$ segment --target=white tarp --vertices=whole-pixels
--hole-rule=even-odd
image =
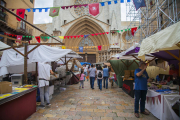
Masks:
[[[180,48],[179,48],[175,45],[180,42],[180,22],[176,23],[168,27],[163,30],[160,30],[162,31],[156,33],[156,34],[149,36],[151,37],[145,38],[142,42],[142,43],[140,47],[140,52],[139,50],[138,56],[142,56],[149,53],[153,53],[163,49],[165,50],[165,49],[167,50],[180,49]]]
[[[10,47],[10,46],[0,41],[0,50],[3,49]]]
[[[73,51],[69,49],[60,49],[47,46],[43,45],[41,45],[30,53],[29,52],[28,57],[29,59],[27,60],[28,64],[28,69],[29,71],[31,67],[33,69],[36,67],[31,66],[32,63],[37,62],[42,62],[40,63],[47,62],[56,61],[58,59],[66,55],[71,52]],[[24,63],[24,56],[23,56],[14,50],[15,49],[4,50],[0,63],[0,76],[6,74],[4,73],[8,74],[10,71],[11,73],[13,69],[13,73],[15,69],[20,68],[16,71],[20,72],[23,72],[24,70],[23,68],[22,70]],[[17,48],[17,50],[24,54],[24,47],[20,48]],[[28,51],[29,51],[35,47],[35,45],[32,45],[28,46]],[[7,71],[9,72],[7,73],[6,73]]]

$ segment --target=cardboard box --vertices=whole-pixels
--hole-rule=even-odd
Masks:
[[[0,94],[11,93],[12,91],[12,82],[2,81],[4,82],[0,82]]]

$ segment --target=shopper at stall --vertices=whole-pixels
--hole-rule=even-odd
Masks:
[[[102,90],[102,84],[103,74],[103,70],[101,66],[98,66],[97,69],[97,77],[99,89]]]
[[[46,105],[48,106],[52,105],[50,104],[49,95],[49,86],[50,74],[52,74],[56,76],[54,72],[52,70],[51,66],[47,63],[38,63],[38,73],[39,77],[38,81],[39,85],[38,83],[39,86],[40,94],[41,103],[39,107],[45,108],[44,97],[44,95],[47,103]]]
[[[90,78],[90,84],[92,89],[94,89],[94,84],[96,73],[96,69],[94,65],[92,64],[90,69],[88,71]]]
[[[135,78],[135,115],[138,119],[139,117],[139,100],[140,102],[140,110],[142,114],[148,115],[150,114],[146,111],[145,110],[145,103],[147,91],[147,82],[149,78],[147,73],[146,70],[147,67],[145,63],[141,61],[140,63],[139,61],[139,68],[135,70],[134,74]]]
[[[107,89],[108,89],[108,80],[109,76],[110,72],[109,74],[109,68],[108,70],[107,65],[105,65],[103,69],[103,76],[104,82],[103,87]]]
[[[79,90],[81,87],[81,85],[83,89],[84,87],[84,80],[86,76],[87,75],[83,74],[83,71],[81,71],[80,78],[79,77],[80,83]]]

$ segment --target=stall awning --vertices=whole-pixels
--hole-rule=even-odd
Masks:
[[[139,50],[138,56],[140,57],[144,55],[149,53],[153,53],[164,50],[175,50],[180,49],[178,46],[180,46],[179,41],[180,43],[180,22],[178,22],[174,24],[155,34],[150,36],[151,37],[145,38],[142,42],[142,43],[140,47],[140,52]]]

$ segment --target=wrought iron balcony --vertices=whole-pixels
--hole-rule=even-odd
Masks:
[[[4,12],[0,10],[0,20],[6,22],[7,22],[8,15]]]
[[[17,30],[22,31],[20,32],[25,32],[25,34],[27,34],[32,35],[33,29],[26,24],[25,22],[21,21],[19,22],[17,22]]]

